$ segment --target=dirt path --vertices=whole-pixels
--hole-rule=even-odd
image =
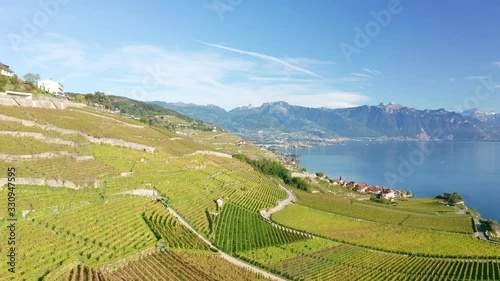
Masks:
[[[221,257],[229,262],[238,266],[243,267],[253,272],[259,273],[263,275],[264,277],[269,278],[273,280],[286,281],[282,278],[251,265],[239,260],[223,252],[217,248],[208,240],[191,227],[179,214],[172,209],[173,208],[167,207],[168,211],[175,217],[179,220],[179,222],[185,226],[194,233],[207,244],[211,247],[218,250]]]
[[[279,202],[277,206],[271,209],[264,210],[260,212],[261,216],[265,218],[267,220],[269,220],[272,215],[273,214],[284,209],[286,206],[294,202],[296,198],[294,194],[288,189],[282,185],[278,182],[275,181],[287,194],[288,197],[284,200]]]

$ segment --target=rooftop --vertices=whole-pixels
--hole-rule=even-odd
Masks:
[[[0,62],[0,69],[2,69],[8,72],[13,73],[14,73],[9,67],[9,66],[4,64]]]

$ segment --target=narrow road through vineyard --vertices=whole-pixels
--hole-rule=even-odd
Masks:
[[[272,215],[273,214],[284,209],[286,206],[294,202],[296,198],[294,194],[287,188],[282,185],[278,182],[274,181],[287,193],[288,197],[284,200],[279,202],[277,206],[271,209],[265,210],[260,212],[262,217],[263,217],[267,220],[269,220]]]
[[[247,268],[248,270],[259,273],[268,278],[273,279],[271,280],[286,281],[284,279],[261,269],[252,265],[248,264],[233,257],[225,253],[218,249],[208,240],[191,227],[179,214],[172,209],[173,208],[167,207],[168,211],[175,217],[179,220],[179,222],[185,226],[211,247],[218,250],[220,256],[229,262],[241,267]]]

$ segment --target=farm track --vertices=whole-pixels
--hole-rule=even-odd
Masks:
[[[472,218],[474,219],[474,223],[476,227],[477,231],[475,234],[475,236],[484,241],[495,244],[499,244],[500,246],[500,242],[498,242],[491,240],[490,239],[487,235],[485,230],[478,218]]]
[[[168,207],[168,212],[178,219],[181,224],[185,226],[194,233],[207,244],[212,248],[217,249],[221,257],[229,262],[238,266],[243,267],[251,271],[262,274],[264,277],[269,278],[273,280],[284,281],[286,280],[252,265],[248,264],[233,257],[223,252],[217,248],[207,239],[200,234],[195,230],[176,212],[172,208]]]
[[[269,220],[273,214],[284,209],[287,205],[292,204],[296,199],[295,195],[288,189],[282,185],[278,182],[274,181],[287,193],[288,197],[284,200],[279,202],[277,206],[271,209],[259,212],[264,219]]]

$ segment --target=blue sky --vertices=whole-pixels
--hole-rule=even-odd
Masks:
[[[4,1],[0,7],[2,16],[0,48],[0,61],[10,66],[20,77],[29,72],[38,73],[44,78],[53,78],[64,84],[66,91],[85,93],[99,91],[146,101],[157,100],[219,105],[227,109],[250,104],[257,106],[264,102],[283,100],[293,104],[316,107],[345,107],[393,101],[416,108],[444,108],[457,111],[472,107],[500,112],[500,1],[425,0],[421,1],[401,0],[359,1],[229,0],[143,1],[48,0],[26,1]]]

